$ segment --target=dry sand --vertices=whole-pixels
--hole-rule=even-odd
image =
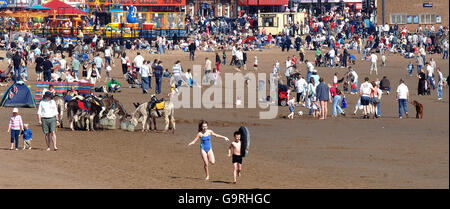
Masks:
[[[306,115],[289,120],[284,118],[288,113],[288,107],[282,107],[277,118],[270,120],[259,120],[258,115],[259,109],[176,109],[175,116],[177,122],[175,134],[156,132],[142,133],[140,124],[135,133],[121,130],[101,130],[93,132],[77,131],[73,132],[65,128],[57,131],[59,151],[48,153],[41,129],[38,125],[36,109],[20,109],[24,122],[29,123],[33,133],[32,150],[9,151],[10,136],[6,131],[12,108],[0,108],[0,125],[4,131],[0,141],[0,188],[445,188],[449,189],[449,110],[448,87],[444,88],[444,101],[437,102],[436,90],[432,92],[432,96],[417,96],[417,78],[407,76],[406,67],[408,60],[396,55],[389,55],[387,59],[387,66],[383,69],[379,67],[380,77],[387,75],[394,93],[400,77],[404,77],[411,92],[411,99],[420,101],[424,106],[425,117],[421,120],[414,119],[415,110],[408,104],[410,118],[399,120],[395,94],[382,95],[382,119],[364,120],[352,115],[357,96],[347,95],[349,105],[346,118],[330,119],[321,122]],[[210,167],[210,181],[205,183],[203,165],[200,155],[199,143],[190,147],[186,146],[195,136],[199,119],[206,119],[211,129],[232,139],[232,133],[245,123],[251,133],[252,141],[249,156],[244,159],[242,176],[236,185],[228,184],[232,181],[233,173],[231,159],[226,156],[228,145],[224,140],[212,139],[212,145],[217,163]],[[258,55],[260,72],[271,72],[275,58],[279,60],[284,74],[284,61],[288,55],[299,55],[294,51],[282,53],[278,48],[259,52],[248,52],[248,66],[252,69],[254,55]],[[129,89],[126,81],[120,78],[125,87],[122,92],[113,95],[124,105],[128,113],[134,111],[133,102],[144,102],[149,100],[149,95],[143,95],[140,89]],[[163,59],[165,67],[170,68],[177,59],[181,60],[184,69],[193,68],[188,53],[170,51]],[[368,75],[369,63],[358,60],[356,66],[360,82]],[[347,71],[343,69],[318,68],[319,74],[330,82],[335,71],[342,73]],[[427,58],[434,57],[445,76],[449,73],[449,62],[441,60],[440,55],[428,55]],[[206,55],[215,62],[215,53],[197,52],[195,64],[203,64]],[[113,76],[121,77],[120,60],[115,59],[117,64],[113,69]],[[35,84],[34,65],[30,69],[31,85],[34,92]],[[231,66],[221,66],[222,72],[234,72]],[[154,59],[162,56],[143,53],[146,59]],[[163,83],[163,93],[168,94],[167,79]],[[158,120],[158,130],[163,129],[163,119]],[[297,106],[296,111],[308,112],[305,108]],[[2,61],[2,70],[6,69],[8,62]],[[308,51],[307,58],[313,60],[313,53]],[[305,73],[305,64],[300,64],[301,72]],[[7,87],[0,87],[2,94]],[[331,104],[329,104],[329,117],[331,114]],[[232,55],[228,52],[228,63]],[[370,80],[375,80],[376,76],[372,75]],[[6,55],[2,50],[0,56]]]

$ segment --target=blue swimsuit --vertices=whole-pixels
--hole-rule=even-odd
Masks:
[[[210,137],[212,136],[210,135],[206,136],[201,136],[201,142],[200,146],[202,150],[203,149],[207,154],[211,148]]]

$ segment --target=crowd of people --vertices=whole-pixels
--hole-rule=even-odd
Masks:
[[[303,105],[309,110],[309,114],[322,120],[328,117],[328,102],[332,104],[332,117],[346,116],[347,95],[358,95],[359,99],[355,105],[354,115],[362,109],[364,118],[378,118],[382,116],[380,107],[383,94],[391,94],[391,85],[387,75],[372,81],[366,76],[361,84],[357,73],[364,69],[355,69],[353,64],[366,61],[370,62],[369,74],[379,75],[378,66],[385,67],[388,56],[396,54],[410,60],[405,76],[416,76],[418,80],[418,95],[431,95],[431,90],[437,89],[438,100],[443,100],[442,89],[448,80],[442,73],[433,58],[426,59],[428,54],[442,54],[442,59],[448,59],[448,26],[420,26],[414,31],[409,31],[406,26],[390,25],[375,25],[370,18],[359,12],[351,13],[341,9],[334,9],[318,16],[308,15],[303,22],[290,22],[280,34],[267,33],[264,29],[258,30],[256,16],[245,16],[235,19],[198,17],[186,20],[186,37],[173,37],[159,36],[154,40],[135,39],[131,41],[106,40],[96,35],[91,38],[78,38],[77,43],[66,43],[60,38],[52,38],[43,43],[37,35],[6,32],[1,38],[1,45],[5,47],[8,69],[0,72],[1,81],[27,82],[31,71],[27,68],[34,62],[37,81],[58,82],[85,82],[93,84],[99,92],[120,92],[122,85],[119,81],[123,79],[132,87],[142,88],[142,94],[148,94],[154,86],[156,96],[162,93],[162,79],[170,79],[169,87],[177,92],[181,86],[198,87],[209,84],[216,85],[220,74],[226,65],[232,66],[236,71],[249,70],[247,52],[254,50],[262,51],[272,47],[280,48],[282,53],[293,49],[299,54],[287,57],[285,63],[285,71],[281,73],[281,64],[277,59],[273,65],[272,76],[278,80],[272,80],[286,85],[288,94],[289,118],[294,118],[295,107]],[[168,50],[189,52],[189,59],[195,61],[195,51],[214,52],[204,60],[204,81],[194,81],[191,69],[184,69],[181,61],[177,60],[171,68],[163,66],[163,59],[149,59],[143,52],[151,54],[166,54]],[[54,141],[54,150],[57,150],[56,143],[55,127],[58,121],[57,114],[53,111],[54,105],[50,100],[52,92],[46,92],[39,108],[40,123],[42,123],[48,146],[50,151],[50,141]],[[410,93],[404,79],[399,79],[399,84],[395,92],[399,111],[399,119],[408,114],[407,105]],[[17,147],[18,131],[24,131],[30,140],[31,133],[18,115],[18,111],[14,110],[9,129],[12,135],[11,148]],[[326,81],[318,70],[322,67],[333,69],[344,68],[344,73],[336,71],[332,80]],[[112,71],[115,65],[121,66],[123,78],[114,77]],[[213,133],[202,129],[192,144],[199,138],[209,137]],[[258,56],[253,57],[253,71],[268,67],[258,65]],[[72,89],[66,93],[70,96],[78,95],[76,90]],[[131,57],[126,53],[135,50],[137,56]],[[307,56],[306,50],[314,53],[313,57]],[[209,159],[202,154],[207,165]],[[362,60],[356,59],[357,54],[362,56]],[[231,50],[231,59],[226,55]],[[120,57],[120,63],[114,63]]]

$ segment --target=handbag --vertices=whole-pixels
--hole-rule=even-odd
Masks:
[[[345,108],[343,109],[347,108],[346,96],[345,98],[344,96],[341,102],[341,108]]]

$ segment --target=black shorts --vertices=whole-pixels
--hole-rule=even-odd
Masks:
[[[362,96],[361,99],[361,104],[362,106],[366,106],[369,105],[370,101],[370,97],[364,96]]]
[[[232,162],[233,164],[236,163],[242,164],[242,156],[240,155],[234,155],[233,153],[232,158]]]

